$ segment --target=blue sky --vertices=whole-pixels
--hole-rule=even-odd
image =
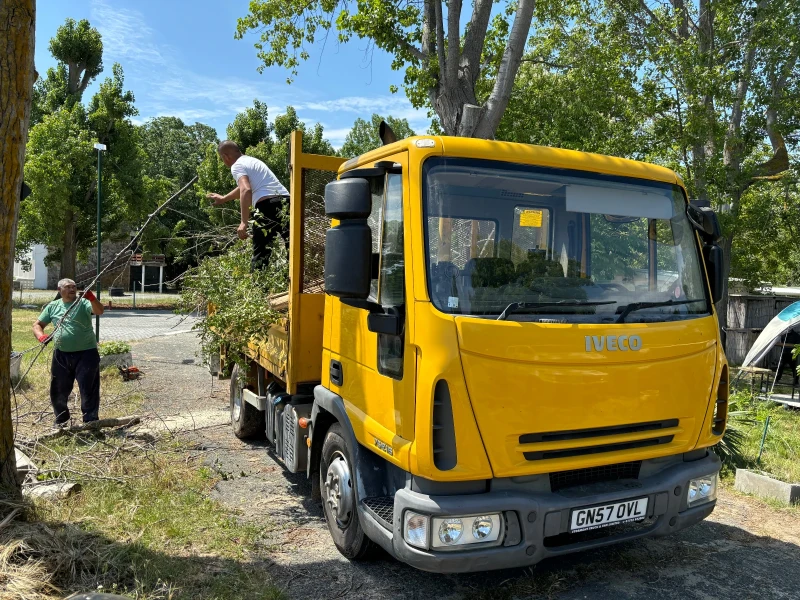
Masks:
[[[238,41],[234,39],[236,19],[247,14],[248,0],[38,0],[37,5],[36,46],[36,66],[42,76],[55,62],[48,50],[49,41],[66,18],[88,19],[103,35],[105,71],[86,92],[85,100],[96,90],[98,82],[110,74],[111,65],[117,61],[124,67],[126,88],[134,92],[140,115],[134,119],[138,124],[154,116],[170,115],[179,117],[188,123],[201,122],[214,126],[222,138],[225,134],[225,128],[235,115],[257,98],[268,103],[271,118],[284,112],[287,105],[295,106],[304,122],[323,124],[328,138],[337,148],[357,117],[368,118],[374,113],[408,119],[417,133],[424,133],[430,123],[425,111],[413,109],[401,91],[394,95],[389,92],[390,85],[402,85],[402,73],[390,70],[390,56],[378,50],[368,54],[366,41],[356,40],[340,46],[332,33],[324,49],[320,43],[312,47],[310,60],[302,66],[292,85],[286,84],[287,70],[275,67],[257,73],[259,64],[253,44],[257,38],[255,34]]]

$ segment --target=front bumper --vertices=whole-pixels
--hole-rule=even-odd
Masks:
[[[523,491],[523,484],[519,484],[520,493],[513,489],[466,495],[438,496],[422,494],[406,488],[397,491],[394,497],[393,526],[390,532],[362,507],[359,511],[361,522],[368,536],[398,559],[422,570],[442,573],[475,571],[530,566],[543,559],[647,536],[667,535],[688,527],[706,518],[714,510],[715,500],[689,509],[686,505],[686,492],[689,480],[719,472],[721,462],[712,451],[704,457],[690,462],[678,462],[649,477],[621,482],[611,490],[598,491],[590,486],[546,493]],[[406,510],[438,516],[479,514],[503,512],[505,519],[504,545],[484,548],[472,546],[467,549],[442,551],[422,550],[407,544],[403,538],[403,515]],[[637,524],[614,526],[583,533],[569,534],[570,511],[575,508],[645,497],[649,498],[646,521]]]

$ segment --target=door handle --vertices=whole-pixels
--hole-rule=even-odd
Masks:
[[[339,361],[335,360],[330,360],[330,377],[331,381],[334,385],[341,386],[343,385],[343,369],[342,365]]]

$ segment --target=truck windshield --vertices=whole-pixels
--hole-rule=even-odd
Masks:
[[[441,312],[515,321],[599,323],[673,321],[710,314],[695,235],[687,219],[685,198],[679,187],[664,183],[478,160],[437,157],[427,160],[424,167],[424,195],[428,284],[432,302]]]

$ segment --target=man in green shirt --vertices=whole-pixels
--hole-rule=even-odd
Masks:
[[[100,360],[91,315],[103,315],[104,308],[89,289],[81,298],[77,298],[77,286],[72,279],[62,279],[57,285],[61,297],[47,304],[33,326],[33,333],[40,342],[54,341],[55,347],[52,359],[50,397],[54,412],[56,426],[65,425],[70,419],[68,399],[77,379],[80,392],[82,416],[85,423],[98,420],[100,397],[100,377],[99,368]],[[52,322],[55,330],[49,335],[44,333],[44,327]],[[70,310],[75,302],[79,304]]]

